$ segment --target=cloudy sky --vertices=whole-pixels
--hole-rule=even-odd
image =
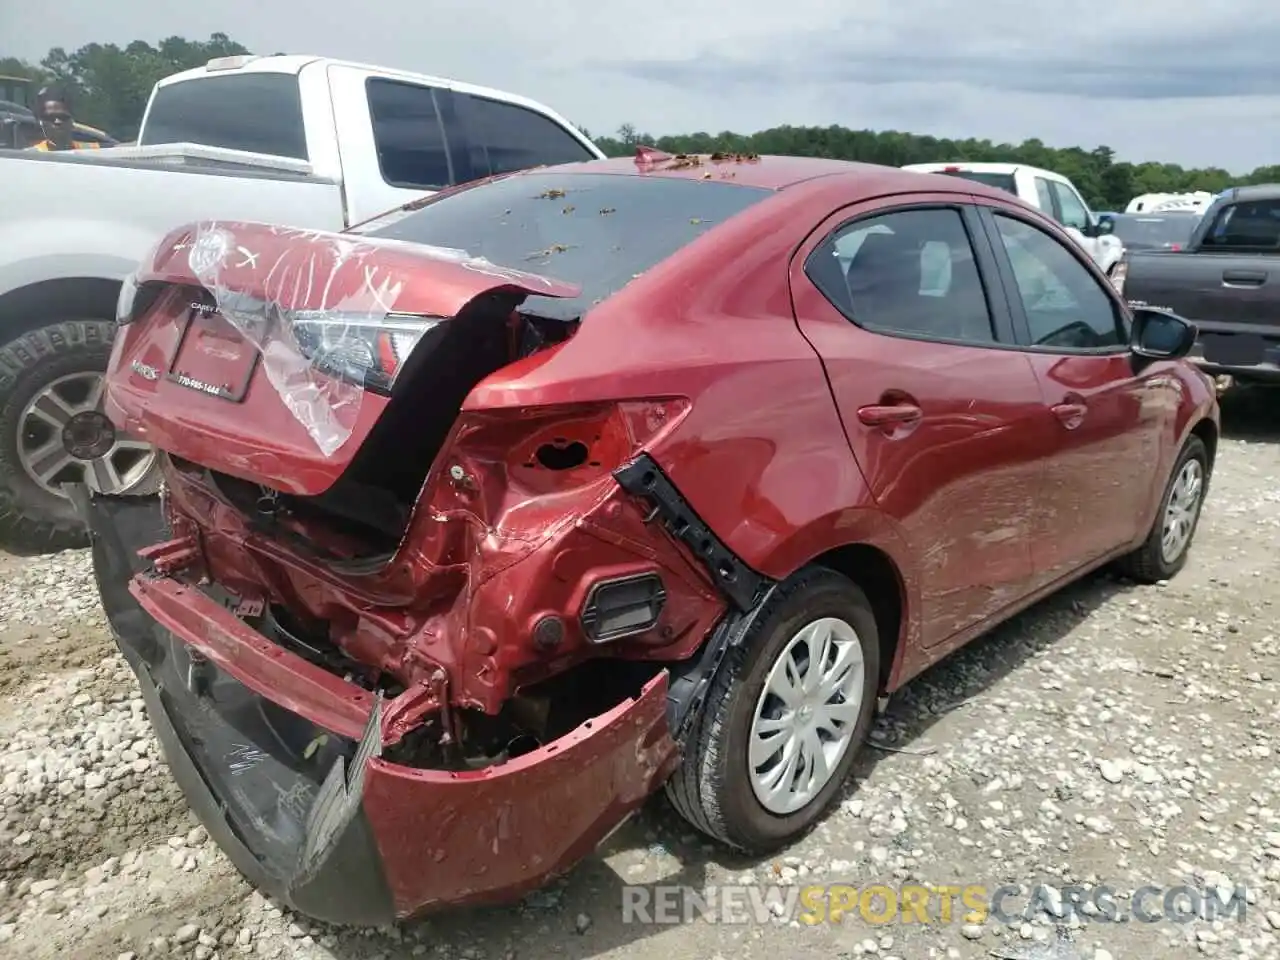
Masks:
[[[0,0],[0,53],[38,59],[51,47],[160,38],[174,33],[198,39],[220,30],[257,52],[311,53],[377,63],[515,90],[548,103],[594,132],[611,132],[625,121],[652,133],[731,129],[746,132],[781,124],[826,124],[1016,141],[1035,136],[1054,146],[1107,144],[1126,159],[1223,166],[1237,173],[1280,161],[1280,4],[1273,0],[1229,0],[1224,6],[1179,0],[981,0],[971,3],[942,0],[631,0],[380,0],[364,5],[349,0],[63,0],[49,5]]]

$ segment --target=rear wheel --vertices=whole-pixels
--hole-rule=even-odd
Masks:
[[[1119,566],[1123,573],[1140,582],[1153,583],[1171,578],[1184,567],[1197,528],[1209,479],[1209,460],[1206,446],[1199,437],[1192,436],[1186,442],[1177,460],[1165,490],[1157,516],[1142,546],[1121,560]]]
[[[102,393],[115,325],[102,320],[70,320],[37,329],[0,348],[0,549],[21,554],[36,554],[86,546],[87,533],[60,485],[82,482],[95,492],[145,494],[158,490],[157,458],[153,447],[120,434],[102,412]]]
[[[727,655],[686,744],[684,761],[665,788],[675,808],[697,829],[737,849],[760,854],[787,845],[814,826],[838,794],[872,723],[879,676],[879,636],[871,607],[862,591],[844,576],[817,567],[802,570],[779,588],[741,643]]]

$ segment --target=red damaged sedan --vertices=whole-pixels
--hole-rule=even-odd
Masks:
[[[327,921],[377,924],[443,905],[510,900],[574,865],[660,787],[699,830],[742,851],[776,850],[812,826],[841,788],[881,698],[954,649],[1068,582],[1113,560],[1141,582],[1172,577],[1185,563],[1214,463],[1219,416],[1211,382],[1183,361],[1196,329],[1171,313],[1129,309],[1079,246],[1050,220],[1005,192],[952,178],[829,160],[742,156],[676,157],[645,150],[629,158],[525,171],[444,192],[339,235],[243,223],[199,223],[171,233],[123,290],[102,431],[128,430],[163,450],[165,490],[157,500],[75,495],[92,531],[102,598],[178,782],[212,835],[250,880],[301,912]]]

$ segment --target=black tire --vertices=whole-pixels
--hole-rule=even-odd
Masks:
[[[880,670],[880,642],[873,611],[862,590],[847,578],[824,568],[807,566],[779,587],[739,646],[727,654],[688,737],[683,762],[666,785],[665,792],[677,811],[696,829],[732,847],[750,854],[769,853],[805,835],[821,818],[842,788],[873,723]],[[861,643],[864,662],[863,703],[850,744],[826,786],[804,807],[784,817],[770,812],[758,802],[749,779],[747,746],[755,705],[773,664],[801,627],[820,617],[838,617],[854,627]]]
[[[1174,577],[1184,567],[1194,539],[1210,480],[1209,459],[1206,446],[1200,438],[1193,435],[1186,441],[1169,477],[1153,524],[1143,544],[1138,548],[1118,561],[1117,566],[1121,573],[1140,583],[1153,584]],[[1193,459],[1199,461],[1202,473],[1201,491],[1187,541],[1180,553],[1173,560],[1165,560],[1162,549],[1163,521],[1176,481],[1187,462]]]
[[[27,333],[0,347],[0,549],[20,555],[35,555],[88,546],[88,535],[70,500],[49,493],[30,480],[18,460],[22,412],[33,396],[53,380],[74,373],[106,370],[117,325],[103,320],[67,320]]]

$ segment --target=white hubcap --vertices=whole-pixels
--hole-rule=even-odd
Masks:
[[[1203,496],[1203,469],[1199,460],[1191,459],[1184,464],[1173,484],[1165,511],[1162,529],[1161,549],[1163,560],[1167,563],[1172,563],[1185,551],[1190,541]]]
[[[806,625],[790,640],[775,660],[756,705],[749,737],[748,769],[754,796],[768,812],[781,816],[791,815],[813,801],[828,783],[849,748],[862,708],[865,667],[860,639],[852,626],[839,618],[823,618]]]

